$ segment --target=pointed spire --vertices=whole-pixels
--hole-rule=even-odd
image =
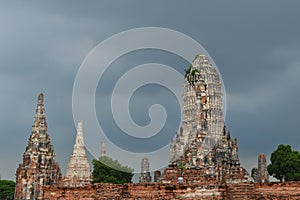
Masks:
[[[82,120],[80,120],[77,125],[77,130],[76,141],[74,147],[76,146],[79,147],[84,147],[83,131],[83,124]]]
[[[106,144],[104,139],[101,143],[101,148],[100,157],[106,156]]]
[[[37,106],[36,109],[36,113],[34,119],[34,126],[37,127],[47,127],[45,112],[44,103],[44,97],[43,93],[40,93],[38,96]]]
[[[67,169],[66,175],[64,179],[64,185],[67,186],[82,186],[90,184],[91,171],[90,166],[88,159],[86,155],[86,149],[84,145],[83,130],[83,122],[80,120],[77,125],[77,130],[76,139],[73,150]]]
[[[38,96],[38,105],[44,105],[44,97],[43,93],[40,93]]]
[[[48,133],[46,119],[44,105],[44,97],[42,93],[38,95],[38,98],[36,112],[34,119],[34,123],[32,126],[32,130],[28,140],[28,144],[25,151],[23,155],[23,162],[19,166],[16,172],[16,180],[15,199],[38,199],[38,196],[43,193],[42,190],[43,186],[47,185],[51,185],[58,184],[61,180],[61,172],[58,164],[55,160],[55,155],[53,147],[51,143],[49,134]]]
[[[83,123],[81,119],[79,122],[78,120],[77,127],[77,131],[76,138],[73,150],[73,154],[76,155],[86,156],[84,141],[83,132]]]

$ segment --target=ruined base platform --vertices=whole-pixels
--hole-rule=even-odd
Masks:
[[[113,184],[96,184],[84,187],[74,188],[68,188],[53,186],[44,186],[44,193],[42,199],[47,200],[59,199],[62,200],[79,200],[77,199],[85,200],[108,199],[125,199],[129,200],[138,199],[189,199],[216,200],[228,200],[232,199],[237,200],[252,200],[256,199],[263,200],[279,199],[284,200],[293,200],[300,199],[300,182],[278,183],[260,184],[249,182],[244,182],[240,183],[233,183],[222,185],[217,185],[212,183],[207,185],[193,184],[166,184],[162,183],[128,184],[121,185]]]

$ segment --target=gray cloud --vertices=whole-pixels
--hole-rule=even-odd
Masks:
[[[109,1],[91,1],[87,3],[82,1],[46,2],[32,1],[28,2],[1,2],[0,9],[0,111],[0,147],[0,173],[3,178],[14,179],[15,170],[25,149],[33,120],[37,93],[45,92],[46,111],[50,134],[59,163],[64,171],[73,146],[75,131],[72,115],[72,90],[75,77],[80,64],[93,47],[111,35],[132,28],[146,26],[162,26],[180,31],[192,37],[205,47],[214,60],[222,74],[227,91],[228,102],[226,123],[233,136],[238,138],[239,142],[241,162],[249,169],[256,165],[256,157],[260,152],[271,153],[279,143],[291,144],[294,148],[300,150],[298,125],[300,109],[298,100],[300,97],[298,76],[300,67],[299,53],[300,39],[299,14],[300,1],[283,2],[278,0],[238,2],[196,1],[183,2],[165,1],[153,1],[143,2],[131,0],[116,3]],[[172,60],[167,56],[157,60],[173,65]],[[131,59],[148,61],[145,56],[137,57]],[[125,59],[124,63],[136,63]]]

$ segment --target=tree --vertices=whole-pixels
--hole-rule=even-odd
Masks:
[[[284,164],[284,168],[286,169],[285,180],[288,181],[300,181],[300,153],[297,151],[292,151],[289,155],[285,163]]]
[[[269,174],[273,176],[277,179],[281,181],[299,181],[300,179],[300,153],[297,151],[293,151],[290,145],[286,145],[280,144],[277,148],[271,155],[271,164],[268,165],[267,169]]]
[[[93,181],[91,182],[99,182],[110,183],[121,184],[131,182],[131,180],[133,176],[133,169],[130,168],[126,166],[122,166],[117,160],[113,160],[107,156],[103,156],[98,159],[100,160],[93,160],[93,164],[94,168],[92,175],[93,175]]]
[[[3,200],[13,200],[14,198],[15,182],[8,180],[0,180],[0,199]]]

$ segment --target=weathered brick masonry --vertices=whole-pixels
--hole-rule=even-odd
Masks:
[[[84,200],[107,199],[125,199],[129,200],[138,199],[184,199],[225,200],[251,200],[255,199],[260,200],[300,200],[300,182],[280,183],[276,183],[262,184],[245,182],[243,183],[229,184],[223,185],[209,184],[205,185],[195,184],[170,184],[156,183],[134,184],[115,185],[113,184],[97,184],[89,186],[76,188],[72,188],[52,186],[45,186],[43,199],[48,200],[56,199],[65,200]]]

